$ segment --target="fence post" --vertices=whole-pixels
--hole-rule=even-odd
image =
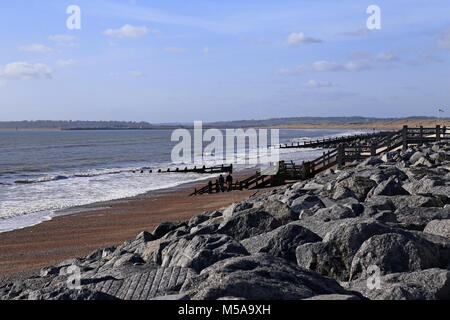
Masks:
[[[402,131],[403,147],[403,151],[406,151],[408,147],[407,134],[408,130],[408,126],[406,125],[404,125]]]
[[[337,156],[338,168],[342,168],[344,166],[345,162],[345,151],[343,143],[338,146],[338,152]]]
[[[372,144],[371,147],[371,156],[375,156],[376,154],[376,145]]]
[[[423,126],[420,126],[420,145],[424,144],[423,143]]]
[[[311,177],[311,166],[309,161],[305,161],[307,162],[303,162],[303,171],[304,171],[303,173],[304,177],[302,178],[307,179]]]
[[[436,125],[436,141],[440,141],[440,125]]]

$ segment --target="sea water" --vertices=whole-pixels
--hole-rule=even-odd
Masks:
[[[154,190],[173,188],[186,183],[213,177],[209,175],[190,173],[157,173],[158,169],[174,168],[175,164],[171,163],[171,152],[176,143],[171,141],[171,130],[53,131],[35,130],[37,131],[0,131],[0,233],[33,225],[52,218],[61,210],[94,203],[132,197]],[[288,143],[326,137],[331,137],[354,133],[347,130],[293,130],[280,130],[280,143]],[[282,149],[281,159],[297,161],[310,160],[320,155],[325,150],[311,149]],[[252,150],[236,150],[237,156],[241,161],[252,156]],[[238,170],[255,166],[242,164],[234,167]],[[213,165],[221,162],[211,160],[208,164]]]

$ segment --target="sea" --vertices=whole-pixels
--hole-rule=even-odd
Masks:
[[[0,130],[0,233],[28,227],[67,213],[69,208],[75,208],[92,204],[133,197],[145,194],[151,191],[179,187],[185,184],[214,177],[210,175],[190,173],[158,173],[159,168],[165,172],[169,168],[194,166],[172,163],[172,150],[180,141],[171,141],[173,130],[84,130],[64,131],[54,130],[18,131]],[[279,131],[279,143],[289,143],[327,137],[341,136],[364,131],[303,129],[287,129]],[[283,149],[279,158],[290,161],[299,162],[312,159],[322,154],[325,150],[313,149]],[[266,165],[260,164],[246,163],[245,159],[249,159],[257,150],[240,149],[236,148],[234,152],[240,163],[234,166],[235,171]],[[205,154],[206,165],[228,164],[211,154],[210,160]]]

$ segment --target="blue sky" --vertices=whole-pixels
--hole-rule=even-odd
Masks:
[[[447,117],[450,110],[450,3],[446,0],[353,0],[241,1],[105,0],[16,0],[2,3],[0,7],[0,120],[141,120],[153,122],[204,121],[300,116],[344,116],[355,115],[384,117],[419,115],[435,116],[437,107],[443,108]],[[366,8],[377,4],[381,10],[381,30],[368,31]],[[81,10],[81,30],[69,30],[66,26],[68,5],[78,5]]]

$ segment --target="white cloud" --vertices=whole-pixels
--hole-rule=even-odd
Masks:
[[[20,47],[21,52],[22,51],[38,53],[47,53],[52,51],[52,49],[44,45],[40,44],[31,44],[33,45],[24,46]]]
[[[77,39],[75,36],[66,34],[61,34],[59,35],[52,35],[48,37],[49,39],[50,40],[56,42],[71,42],[76,40]]]
[[[187,49],[183,48],[175,47],[167,47],[163,49],[165,50],[164,51],[172,53],[183,53],[187,52]]]
[[[450,28],[442,32],[438,40],[438,46],[441,48],[450,50]]]
[[[145,77],[145,73],[141,71],[134,71],[130,72],[130,74],[132,77],[139,78]]]
[[[398,56],[392,53],[381,53],[372,58],[377,61],[387,62],[396,61],[400,60]]]
[[[47,38],[50,38],[48,39],[56,43],[57,45],[67,47],[74,47],[80,45],[76,42],[77,38],[77,37],[72,35],[64,34],[60,34],[58,35],[51,35]]]
[[[321,81],[311,80],[304,84],[305,87],[312,88],[323,88],[330,87],[334,86],[333,83],[326,81]]]
[[[304,33],[300,32],[298,33],[293,33],[288,36],[284,43],[287,46],[294,46],[302,44],[304,44],[318,43],[322,42],[322,40],[310,37],[305,36]]]
[[[76,61],[72,59],[69,59],[65,60],[61,59],[57,61],[57,64],[61,67],[67,67],[75,64],[76,62]]]
[[[284,69],[280,70],[281,75],[282,74],[291,75],[299,74],[307,72],[318,72],[341,71],[346,69],[343,65],[337,63],[325,61],[318,61],[314,62],[310,65],[300,65],[292,69]]]
[[[347,71],[351,72],[367,70],[371,69],[377,66],[393,66],[395,62],[397,62],[401,59],[393,53],[381,53],[377,55],[373,55],[366,53],[357,53],[362,58],[342,63],[338,63],[326,61],[318,61],[314,62],[310,65],[302,65],[292,68],[282,69],[277,73],[287,75],[296,75],[308,72],[328,72]]]
[[[150,31],[147,27],[143,26],[144,27],[135,27],[127,24],[122,27],[117,29],[107,29],[102,33],[108,36],[120,38],[141,38],[148,34]]]
[[[439,57],[435,56],[432,54],[426,53],[422,53],[413,59],[407,62],[408,63],[411,65],[415,66],[426,65],[434,63],[441,63],[445,61]]]
[[[14,62],[6,65],[0,69],[0,78],[9,79],[52,79],[52,69],[48,66],[44,64],[40,63],[33,64],[26,62]]]
[[[330,71],[339,71],[343,69],[343,68],[340,64],[326,61],[317,61],[312,64],[312,69],[315,71],[323,72]]]
[[[209,53],[209,48],[210,47],[206,46],[203,48],[203,52],[205,53]]]
[[[371,67],[368,60],[358,60],[356,61],[351,61],[345,64],[345,69],[348,71],[358,71],[371,69]]]

